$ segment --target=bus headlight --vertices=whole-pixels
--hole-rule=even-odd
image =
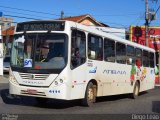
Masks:
[[[54,85],[58,85],[58,82],[57,81],[53,82],[56,84]]]
[[[63,83],[63,79],[60,79],[60,83]]]
[[[9,81],[10,81],[15,84],[18,85],[18,83],[15,78],[10,68],[9,73]]]
[[[64,83],[64,80],[61,78],[59,79],[54,81],[54,84],[57,85],[55,86],[60,85]]]

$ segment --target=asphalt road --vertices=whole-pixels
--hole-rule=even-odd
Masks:
[[[49,100],[46,105],[38,105],[35,99],[36,98],[28,97],[14,97],[9,95],[8,90],[8,84],[4,83],[6,84],[1,83],[0,86],[0,114],[4,115],[7,114],[25,114],[23,115],[30,114],[38,115],[41,114],[46,115],[48,114],[57,115],[61,114],[66,115],[75,115],[73,114],[80,115],[92,115],[105,114],[103,115],[110,114],[122,114],[122,115],[126,114],[130,115],[137,114],[155,114],[160,113],[160,87],[156,87],[156,88],[147,92],[143,93],[135,100],[128,97],[128,95],[118,95],[114,96],[102,97],[98,98],[96,103],[91,107],[82,107],[79,100],[69,101],[53,100]],[[60,116],[63,118],[61,115]],[[159,118],[160,120],[160,115]]]

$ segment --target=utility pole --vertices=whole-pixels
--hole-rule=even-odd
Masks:
[[[64,17],[64,11],[61,11],[61,19],[65,18]]]
[[[151,21],[156,19],[156,13],[153,11],[149,10],[149,7],[148,0],[145,0],[145,22],[146,20],[145,25],[145,34],[146,42],[146,46],[149,47],[149,24]],[[152,2],[156,1],[156,2],[159,0],[151,0]],[[160,9],[158,8],[156,12]]]
[[[145,22],[146,20],[145,25],[145,34],[146,42],[146,46],[149,47],[149,24],[151,21],[156,19],[156,14],[160,8],[160,5],[155,13],[153,10],[152,12],[150,11],[148,5],[149,7],[148,2],[148,0],[145,0]],[[159,56],[158,61],[158,62],[159,66],[158,64],[159,68],[159,83],[160,81],[160,48],[158,51]],[[159,0],[151,0],[152,2],[155,1],[157,2]]]
[[[149,11],[148,4],[148,0],[145,0],[145,12],[146,10],[145,15],[145,21],[146,19],[145,28],[145,32],[146,44],[147,48],[149,45],[148,40],[149,26]]]

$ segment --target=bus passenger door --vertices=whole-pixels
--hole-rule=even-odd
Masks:
[[[71,72],[71,77],[72,83],[74,86],[74,88],[72,90],[71,97],[72,99],[76,99],[83,98],[84,96],[85,89],[84,89],[86,78],[86,67],[87,69],[86,64],[86,36],[84,32],[76,30],[72,30],[72,34],[71,37],[72,35],[71,44],[71,58],[70,62]]]

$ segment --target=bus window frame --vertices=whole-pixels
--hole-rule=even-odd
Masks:
[[[144,50],[142,52],[142,61],[143,67],[150,67],[149,52],[150,51]],[[144,56],[144,52],[147,52],[149,54],[146,56]],[[144,62],[147,61],[146,59],[148,59],[148,63],[147,62],[146,66]]]
[[[69,48],[70,50],[70,69],[72,70],[86,63],[87,59],[87,57],[86,53],[87,49],[86,50],[87,46],[86,44],[87,42],[87,36],[85,32],[77,29],[71,29],[71,43],[70,44],[71,48]],[[72,61],[71,63],[72,58],[72,38],[73,36],[72,35],[73,31],[83,33],[84,34],[85,44],[85,58],[84,62],[74,67],[72,65]],[[77,38],[77,35],[76,36]]]
[[[28,73],[32,73],[33,72],[37,74],[42,74],[40,73],[49,74],[54,73],[58,74],[63,71],[68,64],[68,60],[69,56],[68,54],[69,50],[68,52],[69,44],[69,38],[68,34],[64,33],[49,33],[52,34],[62,34],[66,37],[67,43],[66,47],[67,46],[66,52],[67,54],[66,63],[63,69],[36,69],[32,67],[33,68],[18,67],[12,64],[12,62],[10,63],[11,65],[11,69],[14,71]],[[37,32],[36,32],[34,33],[25,33],[27,34],[42,34]],[[42,32],[42,33],[43,34],[47,34],[44,32]],[[20,34],[16,34],[14,35],[18,35]],[[12,42],[12,46],[13,48],[13,44]],[[32,56],[35,57],[35,55]],[[34,67],[34,62],[33,65]],[[35,48],[35,45],[34,46]],[[33,52],[32,53],[33,55]]]
[[[155,60],[155,53],[151,52],[149,52],[149,67],[151,68],[155,68],[156,65]],[[153,66],[151,66],[151,59],[153,59]],[[153,54],[153,58],[151,58],[150,54],[152,53]]]
[[[88,59],[91,59],[91,60],[103,61],[104,60],[104,40],[103,37],[91,33],[88,33],[88,37],[87,37],[87,57],[88,57]],[[101,43],[103,44],[101,45],[101,50],[103,50],[101,51],[102,57],[101,59],[97,59],[97,58],[93,59],[91,57],[89,57],[89,42],[91,39],[90,39],[92,37],[98,38],[98,40],[101,39]],[[97,39],[96,40],[97,40]]]
[[[127,43],[126,48],[126,55],[127,65],[130,65],[135,64],[135,47],[131,45],[128,45]],[[133,49],[133,55],[131,52],[127,52],[129,51],[128,47],[134,48]],[[129,56],[132,60],[132,64],[131,62],[128,58]],[[132,54],[127,54],[130,53]]]
[[[118,41],[116,41],[115,44],[116,48],[115,46],[115,51],[116,55],[115,53],[116,57],[116,63],[121,64],[126,64],[127,60],[126,59],[127,55],[126,51],[127,53],[126,44]],[[118,43],[123,44],[125,47],[125,62],[124,63],[120,62],[117,62],[117,45]]]
[[[103,45],[103,50],[104,54],[103,52],[103,58],[105,62],[109,62],[114,63],[116,62],[116,41],[112,39],[108,38],[104,38],[103,42],[104,40]],[[106,60],[105,56],[106,58],[105,53],[105,41],[109,41],[112,42],[110,41],[114,42],[114,61],[110,61]]]
[[[136,60],[134,61],[140,60],[140,66],[142,66],[142,55],[143,57],[142,53],[142,49],[140,48],[135,48],[135,54]],[[137,51],[137,50],[140,50],[141,52],[141,56],[136,55],[138,54]]]

